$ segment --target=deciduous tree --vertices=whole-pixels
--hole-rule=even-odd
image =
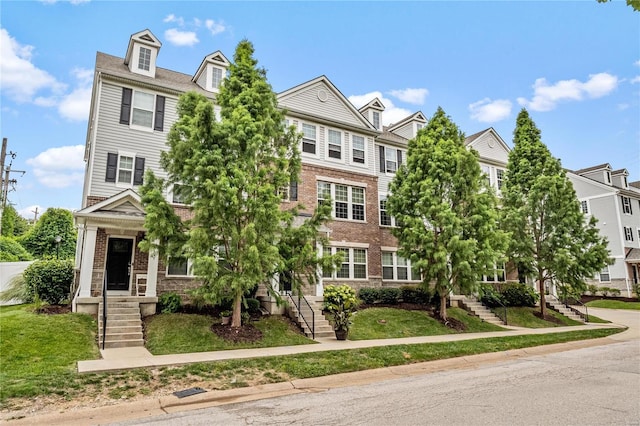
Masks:
[[[513,261],[525,270],[532,271],[537,281],[540,294],[541,315],[545,316],[545,282],[554,280],[574,286],[584,286],[584,277],[592,276],[608,263],[608,252],[606,239],[600,236],[596,227],[596,218],[586,220],[572,185],[558,159],[554,158],[541,140],[541,133],[524,108],[518,115],[514,135],[514,148],[509,155],[506,175],[502,190],[503,204],[504,229],[510,233],[508,254]]]
[[[499,229],[495,195],[487,185],[479,165],[477,152],[464,147],[464,136],[442,109],[438,108],[435,114],[415,138],[409,141],[406,165],[399,168],[390,186],[391,195],[387,198],[387,207],[391,215],[395,216],[398,226],[391,231],[399,240],[399,254],[411,260],[412,267],[417,267],[422,275],[422,285],[427,288],[432,282],[440,298],[440,317],[446,319],[446,299],[451,290],[469,291],[474,288],[482,274],[493,267],[504,248],[504,235]]]
[[[214,104],[203,96],[192,92],[181,96],[178,105],[178,119],[168,135],[168,151],[162,154],[161,163],[168,174],[168,185],[180,186],[181,195],[191,208],[192,219],[182,222],[162,196],[163,182],[148,174],[142,193],[146,210],[147,248],[158,248],[163,255],[189,257],[192,261],[194,274],[204,281],[198,293],[214,303],[228,297],[233,300],[232,327],[241,326],[241,305],[244,292],[260,283],[267,283],[277,271],[286,270],[279,248],[279,243],[285,229],[292,226],[294,211],[282,211],[280,190],[299,178],[300,162],[298,148],[299,136],[294,129],[284,126],[284,112],[278,109],[276,97],[267,81],[265,70],[257,67],[252,44],[244,39],[237,47],[228,75],[224,80],[216,100],[221,109],[221,121],[215,119]]]

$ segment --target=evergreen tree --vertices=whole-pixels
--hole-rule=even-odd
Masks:
[[[579,288],[584,286],[584,276],[592,276],[609,262],[606,239],[600,236],[596,227],[596,219],[592,217],[587,221],[582,211],[574,190],[558,159],[553,157],[548,149],[541,141],[541,133],[524,108],[518,115],[514,132],[514,148],[510,153],[502,192],[504,229],[510,233],[508,255],[522,270],[533,271],[540,293],[541,315],[546,315],[544,282],[553,281]]]
[[[13,237],[17,237],[22,235],[26,233],[29,227],[27,220],[18,214],[16,210],[13,206],[9,204],[5,208],[2,215],[2,236]]]
[[[265,70],[257,67],[252,44],[245,40],[238,44],[228,75],[224,80],[216,100],[221,108],[221,120],[216,122],[213,103],[201,95],[192,92],[182,95],[178,104],[178,119],[168,135],[168,152],[162,154],[161,163],[168,174],[168,184],[180,184],[181,195],[192,210],[192,219],[182,222],[162,196],[163,182],[149,173],[142,191],[146,212],[147,241],[142,248],[158,248],[163,256],[184,256],[192,259],[194,274],[203,280],[203,286],[196,291],[214,304],[228,298],[233,301],[232,327],[241,326],[241,306],[244,293],[259,283],[268,283],[275,272],[285,270],[284,262],[279,249],[279,240],[287,228],[291,227],[295,211],[282,211],[280,190],[299,178],[300,162],[298,148],[299,136],[293,128],[284,128],[284,111],[278,110],[276,97],[267,81]]]
[[[417,267],[422,275],[422,286],[428,287],[432,282],[440,299],[440,317],[446,320],[446,298],[451,291],[472,292],[483,273],[493,268],[504,248],[505,239],[497,224],[498,215],[495,195],[488,187],[479,165],[477,152],[464,147],[464,136],[440,107],[435,114],[427,124],[409,144],[406,164],[399,168],[390,186],[391,195],[387,198],[387,208],[398,224],[392,231],[399,241],[399,254],[410,259],[413,267]]]

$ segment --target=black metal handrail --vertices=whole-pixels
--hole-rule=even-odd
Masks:
[[[585,308],[585,312],[584,314],[578,309],[572,306],[568,303],[568,297],[565,295],[563,302],[564,305],[569,309],[585,319],[585,322],[589,322],[588,308],[586,304],[582,303],[581,301],[576,298],[573,298],[577,305],[583,306]]]
[[[504,316],[504,324],[507,325],[508,325],[507,312],[507,307],[502,301],[497,298],[495,298],[495,301],[503,308]]]
[[[105,269],[102,291],[103,306],[102,313],[102,349],[105,349],[106,332],[107,320],[107,272]]]
[[[304,322],[311,331],[312,335],[312,339],[315,339],[315,312],[307,300],[302,294],[298,294],[298,298],[297,304],[293,295],[290,292],[288,295],[290,299],[298,311],[298,315]],[[301,309],[301,303],[303,300],[307,306],[308,306],[312,316],[311,321],[311,326],[305,317]]]

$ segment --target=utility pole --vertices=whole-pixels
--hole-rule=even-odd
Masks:
[[[14,170],[11,168],[13,159],[18,155],[10,150],[8,155],[12,158],[9,164],[6,168],[5,166],[5,162],[7,147],[7,138],[3,138],[2,143],[2,147],[0,153],[0,203],[0,236],[2,231],[2,217],[7,201],[9,189],[9,184],[15,185],[17,182],[15,179],[11,180],[9,175],[12,171],[24,174],[26,171]],[[5,174],[4,180],[2,177],[3,170]]]
[[[34,223],[38,221],[37,220],[39,212],[39,208],[36,206],[35,210],[32,210],[32,211],[34,214]]]

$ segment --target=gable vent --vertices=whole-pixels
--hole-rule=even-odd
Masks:
[[[154,41],[149,35],[145,34],[140,37],[141,40],[149,41],[150,42],[154,42]]]

